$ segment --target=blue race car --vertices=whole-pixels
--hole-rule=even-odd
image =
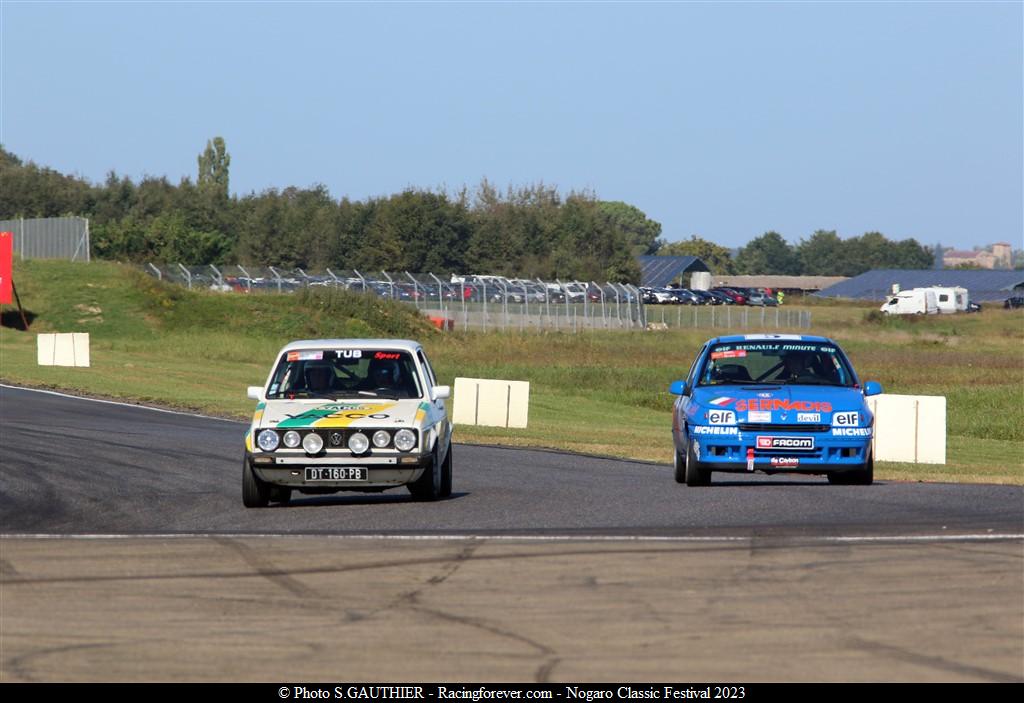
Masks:
[[[873,480],[872,436],[874,419],[864,398],[883,392],[876,381],[861,384],[844,352],[835,341],[824,337],[792,335],[749,335],[720,337],[705,342],[685,379],[671,383],[670,392],[678,396],[673,411],[675,481],[692,486],[710,485],[712,471],[825,474],[831,484],[870,485]]]

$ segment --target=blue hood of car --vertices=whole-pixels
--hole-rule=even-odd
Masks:
[[[836,424],[858,426],[867,426],[872,423],[862,390],[858,388],[830,386],[785,384],[781,385],[724,385],[695,387],[687,412],[690,422],[697,424],[766,423],[791,425],[798,424]],[[851,410],[860,414],[855,419],[849,416]],[[730,421],[727,415],[728,410],[734,413],[734,419]],[[835,418],[840,412],[848,415]]]

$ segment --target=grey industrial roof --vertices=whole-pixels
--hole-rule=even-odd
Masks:
[[[980,302],[1005,300],[1015,286],[1024,285],[1024,271],[1010,270],[962,270],[956,269],[934,270],[915,270],[882,269],[869,271],[814,294],[823,297],[881,300],[890,293],[893,284],[899,284],[901,289],[934,286],[959,286],[967,289],[971,300]]]
[[[737,286],[747,288],[764,288],[809,291],[817,291],[849,279],[841,276],[799,276],[777,275],[726,275],[724,276],[712,276],[713,284],[721,286]]]
[[[699,258],[692,256],[640,256],[636,257],[641,267],[641,285],[657,288],[665,287],[670,283],[676,280],[684,273],[695,271],[709,271],[707,265]]]

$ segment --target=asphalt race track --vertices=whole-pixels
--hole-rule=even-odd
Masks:
[[[712,488],[692,489],[674,483],[671,467],[542,451],[457,445],[453,498],[436,503],[414,503],[403,488],[383,494],[296,495],[290,506],[247,511],[240,503],[243,423],[5,387],[0,388],[0,598],[3,603],[1,681],[293,680],[674,681],[1024,681],[1024,491],[1021,487],[883,482],[867,487],[831,486],[821,477],[715,475]]]

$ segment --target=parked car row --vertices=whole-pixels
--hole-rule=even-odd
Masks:
[[[776,306],[778,303],[775,297],[756,289],[751,289],[728,287],[718,287],[707,290],[701,290],[681,288],[655,288],[645,287],[640,289],[645,304],[719,305],[737,305]]]
[[[406,302],[438,302],[453,303],[467,302],[499,304],[533,304],[542,305],[574,303],[628,303],[636,300],[636,295],[624,286],[599,286],[582,282],[548,283],[532,280],[507,279],[495,276],[478,276],[454,277],[448,282],[425,282],[406,280],[384,280],[369,278],[314,275],[292,276],[276,278],[240,276],[225,276],[218,280],[206,274],[195,274],[192,283],[224,291],[249,292],[254,290],[291,291],[305,287],[327,287],[340,288]]]

